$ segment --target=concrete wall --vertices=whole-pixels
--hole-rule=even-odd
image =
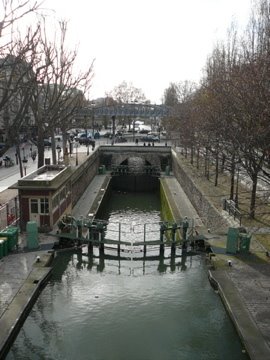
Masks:
[[[181,165],[181,159],[173,149],[171,159],[173,173],[189,198],[192,204],[198,213],[205,226],[213,231],[223,232],[226,231],[229,225],[226,220],[221,215],[208,198],[204,196],[204,195],[185,171]],[[78,167],[72,176],[72,206],[74,206],[94,177],[98,172],[99,165],[105,163],[103,162],[105,154],[100,151],[96,151],[87,158],[87,160]],[[108,163],[106,164],[108,169],[110,167],[110,163],[113,154],[106,154]]]
[[[172,151],[172,166],[174,175],[177,179],[183,189],[194,207],[198,213],[201,219],[206,227],[211,229],[211,232],[222,232],[226,231],[229,225],[225,219],[221,215],[219,211],[211,203],[210,199],[206,197],[196,185],[193,180],[184,170],[181,164],[181,159],[173,149]]]
[[[98,174],[99,162],[99,152],[95,151],[79,166],[77,167],[72,175],[71,179],[72,193],[72,205],[73,207],[82,195],[94,177]]]

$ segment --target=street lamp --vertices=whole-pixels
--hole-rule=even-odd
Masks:
[[[22,149],[23,153],[23,157],[22,162],[24,163],[25,169],[25,174],[26,172],[26,164],[28,161],[25,156],[25,151],[24,146]]]
[[[23,154],[23,162],[27,162],[27,160],[25,156],[25,151],[24,147],[22,148]]]
[[[112,126],[113,134],[112,145],[114,145],[115,139],[115,122],[116,116],[114,115],[111,117],[112,121]]]
[[[76,148],[76,166],[78,166],[78,143],[75,144]]]
[[[61,148],[58,144],[56,148],[58,152],[58,165],[60,162],[60,158]]]

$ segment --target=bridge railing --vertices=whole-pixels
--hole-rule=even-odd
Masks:
[[[159,176],[161,172],[161,168],[158,166],[150,166],[137,167],[126,165],[122,165],[114,166],[114,164],[111,168],[113,177],[114,176],[125,175],[146,175]]]

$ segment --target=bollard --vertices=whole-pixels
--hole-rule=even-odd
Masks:
[[[173,254],[175,254],[175,249],[176,243],[175,245],[176,238],[175,240],[176,235],[177,225],[175,222],[172,226],[172,237],[171,252]]]
[[[188,219],[186,215],[182,224],[183,230],[183,239],[184,241],[187,240],[187,232],[189,225]]]
[[[167,228],[166,224],[163,222],[160,226],[160,242],[161,240],[160,249],[160,255],[164,255],[164,235],[165,231]]]

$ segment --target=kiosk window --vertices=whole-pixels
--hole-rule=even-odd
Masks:
[[[40,213],[43,214],[48,214],[49,212],[49,203],[48,198],[41,198],[40,201]]]
[[[31,199],[31,213],[36,213],[37,215],[38,211],[38,199]]]

